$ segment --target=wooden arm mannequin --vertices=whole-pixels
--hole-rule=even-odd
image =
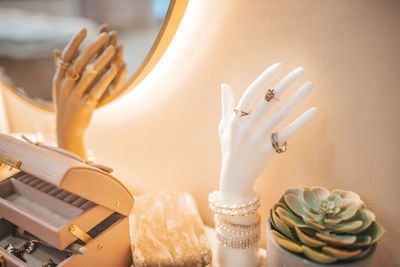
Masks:
[[[122,58],[123,54],[123,45],[117,45],[117,33],[114,31],[109,31],[108,25],[102,25],[99,30],[100,34],[83,52],[78,53],[78,48],[86,36],[86,29],[82,30],[73,37],[62,53],[58,51],[53,52],[57,68],[53,80],[53,97],[56,113],[57,137],[58,146],[73,152],[83,158],[87,158],[83,142],[83,136],[85,131],[89,124],[94,110],[100,103],[116,96],[123,87],[127,68]]]
[[[265,94],[266,88],[273,78],[278,75],[282,68],[281,64],[277,63],[268,68],[249,86],[236,107],[234,97],[231,87],[226,84],[222,84],[222,117],[219,127],[219,131],[222,153],[222,162],[220,180],[221,203],[231,205],[250,202],[254,197],[253,184],[267,166],[275,151],[271,144],[271,134],[289,114],[312,90],[313,86],[311,82],[304,83],[291,97],[286,103],[281,103],[281,107],[265,121],[265,117],[269,110],[277,103],[279,99],[303,74],[303,68],[295,69],[274,86],[275,97],[268,102],[263,98],[259,100],[261,94]],[[241,267],[258,266],[258,246],[240,250],[224,247],[221,243],[218,247],[218,261],[221,266],[234,266]],[[315,117],[317,109],[313,107],[304,113],[278,133],[278,138],[280,145],[285,142],[305,125]],[[252,224],[256,219],[255,215],[236,218],[226,216],[225,220],[237,224]],[[241,117],[239,112],[234,112],[234,109],[251,113]],[[251,108],[258,101],[257,105],[253,112],[249,112]]]

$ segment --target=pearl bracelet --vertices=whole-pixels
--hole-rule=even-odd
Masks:
[[[221,216],[217,214],[214,215],[214,219],[216,223],[222,225],[226,227],[236,228],[243,229],[252,229],[260,227],[261,223],[261,217],[259,213],[256,213],[256,220],[254,223],[250,224],[240,224],[232,223],[223,219],[222,216]]]
[[[216,228],[217,228],[223,231],[228,233],[229,234],[239,235],[244,236],[249,236],[253,235],[261,233],[260,232],[260,228],[256,228],[249,230],[239,230],[233,229],[221,224],[216,224]]]
[[[235,216],[233,217],[242,216],[250,216],[256,213],[256,212],[260,205],[260,197],[258,193],[256,195],[254,199],[247,203],[237,204],[232,205],[222,204],[220,201],[220,193],[219,191],[215,191],[209,194],[209,206],[213,213],[228,216]]]
[[[257,217],[255,222],[251,224],[239,224],[231,223],[223,219],[219,215],[215,214],[214,219],[216,223],[215,227],[229,234],[245,236],[248,236],[261,233],[260,232],[261,221],[260,219],[261,217],[259,213],[256,213]]]
[[[221,231],[217,229],[216,232],[218,242],[225,247],[235,249],[245,249],[250,248],[256,246],[260,238],[260,234],[257,234],[245,239],[241,239],[230,237],[226,237]]]

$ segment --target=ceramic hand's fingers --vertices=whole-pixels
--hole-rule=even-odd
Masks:
[[[276,63],[265,70],[256,80],[252,82],[248,88],[246,90],[241,98],[237,107],[237,109],[239,109],[247,112],[259,96],[262,93],[269,82],[278,75],[282,68],[282,64],[280,63]]]
[[[93,86],[88,94],[88,98],[89,104],[93,104],[93,108],[97,106],[99,102],[100,99],[112,81],[115,77],[117,73],[117,68],[115,64],[113,62],[110,67],[103,75],[99,81]]]
[[[109,39],[109,40],[108,44],[111,45],[116,46],[118,38],[118,33],[115,31],[111,31],[108,33]]]
[[[87,31],[84,27],[81,31],[74,36],[64,49],[61,55],[58,59],[62,60],[62,62],[66,64],[70,64],[80,45],[85,38],[87,33]],[[64,77],[66,71],[65,68],[56,67],[56,72],[53,78],[53,87],[59,88],[58,87],[61,83],[61,82]],[[57,66],[57,61],[56,64]]]
[[[115,57],[114,61],[117,67],[120,67],[123,63],[123,58],[124,46],[121,44],[117,46],[116,49]]]
[[[313,107],[308,110],[295,120],[279,132],[278,137],[279,142],[282,143],[286,141],[296,133],[315,117],[317,112],[317,108]]]
[[[299,88],[288,101],[279,108],[268,120],[261,128],[260,134],[264,137],[265,133],[269,133],[278,126],[278,125],[283,119],[287,117],[292,110],[303,100],[305,99],[308,94],[312,91],[313,86],[311,82],[307,82]]]
[[[221,100],[222,114],[220,123],[219,128],[220,132],[227,127],[228,124],[232,115],[233,111],[235,107],[235,101],[233,92],[231,87],[227,84],[222,84],[221,87]]]
[[[80,98],[86,91],[88,87],[93,81],[96,77],[97,74],[102,71],[105,66],[110,62],[115,53],[115,47],[110,45],[95,61],[95,62],[89,65],[88,66],[85,70],[82,79],[79,81],[77,86],[73,93],[74,94],[74,98]]]
[[[275,99],[271,99],[268,103],[263,97],[255,109],[252,113],[248,121],[249,124],[256,126],[260,124],[263,120],[263,119],[266,114],[277,101],[282,94],[289,88],[297,81],[300,79],[304,72],[304,69],[300,67],[301,68],[297,68],[284,77],[281,81],[277,83],[275,87],[272,88],[275,90]]]

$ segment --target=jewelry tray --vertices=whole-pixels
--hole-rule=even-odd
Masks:
[[[0,202],[1,216],[29,232],[34,233],[37,237],[55,247],[62,250],[77,239],[70,232],[70,225],[77,225],[84,230],[88,231],[101,221],[113,213],[114,211],[96,204],[74,194],[58,188],[38,178],[32,176],[23,172],[20,172],[12,177],[0,182]]]

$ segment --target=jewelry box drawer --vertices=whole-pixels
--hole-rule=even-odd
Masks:
[[[131,263],[131,257],[129,231],[129,223],[128,218],[117,213],[113,213],[89,231],[88,233],[93,239],[85,245],[79,239],[64,250],[59,250],[50,246],[29,233],[24,232],[21,237],[21,232],[17,226],[0,217],[0,253],[4,260],[7,267],[52,267],[56,266],[63,267],[74,267],[79,266],[92,267],[129,266]],[[33,240],[38,240],[33,249],[28,253],[26,249],[22,249],[22,253],[18,254],[5,248],[12,246],[16,251],[26,247],[24,245]],[[82,253],[77,253],[78,249]],[[48,265],[44,264],[47,261]]]
[[[43,180],[23,172],[20,172],[15,175],[7,179],[0,182],[0,216],[24,229],[56,248],[62,250],[78,238],[70,232],[70,226],[76,226],[85,232],[87,232],[100,222],[112,214],[114,211],[94,203],[67,191],[58,188]]]

